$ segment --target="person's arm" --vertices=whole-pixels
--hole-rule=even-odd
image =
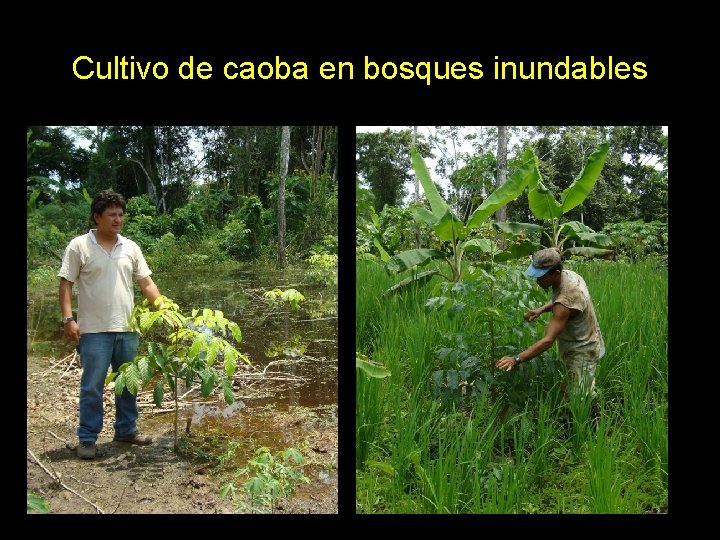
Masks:
[[[151,305],[155,306],[155,301],[161,294],[157,286],[152,279],[150,275],[137,281],[141,289],[142,294],[147,298]]]
[[[553,315],[546,329],[545,336],[518,354],[522,363],[539,355],[543,352],[551,348],[553,344],[566,325],[571,313],[570,309],[558,302],[551,306]],[[505,356],[497,362],[496,367],[509,371],[516,366],[515,358],[510,356]]]
[[[551,302],[547,304],[538,308],[536,308],[527,312],[523,315],[524,319],[530,322],[537,318],[541,314],[552,311],[553,307],[553,303]]]
[[[59,295],[59,301],[61,312],[61,316],[64,318],[72,317],[72,291],[73,283],[64,278],[60,278]],[[79,327],[77,322],[73,320],[64,325],[64,334],[68,340],[69,339],[79,342]]]

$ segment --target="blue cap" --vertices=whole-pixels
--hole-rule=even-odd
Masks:
[[[549,248],[540,250],[533,254],[531,263],[525,271],[526,276],[537,278],[541,277],[554,267],[562,262],[561,253],[555,248]]]

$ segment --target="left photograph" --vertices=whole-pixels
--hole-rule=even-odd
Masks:
[[[338,510],[338,132],[337,126],[27,126],[27,513],[68,514],[337,514]]]

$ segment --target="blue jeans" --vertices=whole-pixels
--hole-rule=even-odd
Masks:
[[[80,442],[94,443],[102,429],[103,421],[103,395],[105,379],[110,365],[115,373],[119,366],[134,359],[139,343],[139,334],[135,332],[103,332],[83,334],[80,337],[79,350],[82,367],[82,375],[80,385],[79,422],[77,433]],[[116,409],[115,434],[119,436],[131,435],[137,431],[136,424],[138,415],[136,397],[125,388],[121,396],[115,398]]]

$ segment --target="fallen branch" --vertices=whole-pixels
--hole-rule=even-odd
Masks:
[[[68,441],[59,437],[51,431],[49,430],[47,430],[47,432],[58,440],[64,443],[67,443]]]
[[[55,475],[52,474],[33,453],[28,447],[27,451],[36,463],[56,482],[62,487],[68,491],[74,494],[94,507],[99,514],[106,514],[97,505],[86,498],[85,497],[66,485]]]

